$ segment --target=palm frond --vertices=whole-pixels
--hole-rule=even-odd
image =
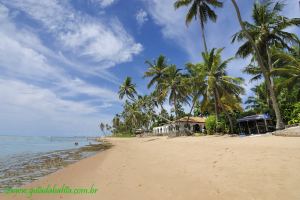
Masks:
[[[187,26],[188,26],[195,17],[196,20],[197,16],[197,6],[196,2],[194,2],[188,12],[186,16],[186,18],[185,22]]]
[[[192,1],[193,0],[177,0],[174,4],[174,8],[177,9],[183,6],[185,6],[189,5]]]

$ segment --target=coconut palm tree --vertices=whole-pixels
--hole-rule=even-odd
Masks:
[[[114,134],[116,130],[117,131],[118,131],[120,127],[121,123],[121,120],[119,114],[116,114],[112,121],[112,126]]]
[[[197,102],[199,102],[199,98],[203,95],[204,87],[205,89],[204,74],[201,70],[202,69],[198,64],[188,63],[186,64],[187,76],[187,81],[186,88],[191,98],[191,106],[187,119],[186,123],[188,124],[189,119],[194,108]]]
[[[151,63],[150,61],[146,61],[146,63],[148,66],[148,71],[145,72],[144,77],[144,78],[148,77],[152,77],[147,86],[149,88],[153,86],[155,86],[155,89],[151,96],[155,97],[155,100],[158,105],[160,105],[162,111],[163,109],[163,104],[166,98],[166,92],[162,90],[162,82],[166,81],[165,80],[166,71],[168,66],[165,56],[161,55],[160,55],[157,60],[155,60]]]
[[[285,32],[286,28],[300,25],[300,18],[294,18],[290,19],[285,17],[280,14],[284,6],[284,4],[280,2],[274,3],[268,0],[261,3],[258,1],[254,4],[252,13],[253,23],[245,22],[244,23],[247,30],[251,36],[255,41],[266,66],[269,66],[268,59],[268,53],[270,56],[270,48],[274,47],[287,49],[291,51],[290,44],[297,44],[299,41],[297,35],[286,31]],[[248,56],[254,52],[254,50],[250,42],[251,41],[247,41],[237,50],[237,55],[244,58]],[[247,39],[243,31],[240,31],[234,34],[232,42],[237,41],[242,41]]]
[[[145,62],[148,66],[148,71],[145,72],[144,77],[152,77],[152,78],[149,82],[147,86],[149,88],[155,85],[156,88],[159,87],[159,83],[164,80],[163,79],[163,78],[168,65],[167,65],[165,56],[161,55],[160,55],[157,60],[152,61],[154,62],[147,61]]]
[[[130,103],[130,102],[126,100],[124,105],[123,108],[122,117],[130,130],[132,133],[132,130],[136,129],[141,127],[143,122],[143,114],[139,105],[136,101]]]
[[[135,101],[135,95],[137,95],[136,88],[135,90],[136,86],[136,85],[132,83],[132,81],[131,77],[126,77],[126,78],[123,83],[119,88],[119,92],[118,92],[120,100],[121,99],[125,98],[123,97],[125,96],[132,101]]]
[[[183,79],[184,75],[181,73],[181,69],[177,69],[176,65],[172,65],[167,68],[165,80],[162,84],[162,89],[163,91],[167,91],[169,95],[169,103],[174,106],[175,116],[176,119],[179,110],[178,109],[178,104],[181,103],[188,103],[189,97],[188,98],[188,93],[186,85]]]
[[[209,103],[209,102],[213,100],[215,105],[215,112],[217,117],[221,109],[229,120],[231,132],[233,133],[234,129],[233,125],[233,121],[229,113],[229,109],[224,105],[230,105],[225,99],[234,99],[234,102],[241,102],[240,95],[244,93],[244,88],[242,87],[243,79],[238,77],[239,78],[228,76],[226,70],[228,63],[233,59],[231,58],[224,61],[221,60],[221,53],[224,49],[213,49],[208,53],[202,53],[203,63],[200,63],[199,66],[200,70],[204,77],[204,82],[203,86],[205,87],[203,93],[203,99],[202,104],[204,109]],[[216,120],[218,121],[218,116]]]
[[[177,0],[174,4],[175,9],[177,9],[184,6],[190,6],[189,10],[186,16],[186,25],[189,25],[193,19],[195,19],[199,18],[202,36],[205,52],[209,51],[208,50],[204,31],[205,25],[206,22],[207,24],[208,19],[216,23],[217,17],[216,13],[212,10],[211,6],[215,7],[223,7],[223,3],[221,1],[215,0]]]
[[[111,130],[111,126],[109,124],[105,124],[105,127],[106,131],[110,131]]]
[[[244,57],[252,53],[257,61],[257,62],[262,74],[264,78],[268,89],[270,93],[270,97],[272,101],[272,105],[276,116],[276,128],[279,129],[285,128],[284,127],[276,96],[274,90],[274,86],[272,77],[270,76],[270,72],[273,68],[271,60],[270,47],[273,46],[289,49],[288,43],[298,42],[297,35],[283,31],[288,27],[295,25],[300,25],[300,18],[289,19],[285,17],[280,15],[280,13],[285,5],[279,2],[273,3],[274,2],[269,0],[262,2],[264,3],[256,2],[254,5],[253,11],[253,15],[254,25],[243,21],[240,12],[239,8],[235,0],[230,0],[233,4],[242,30],[238,33],[233,36],[233,41],[237,40],[240,41],[247,38],[247,42],[242,45],[238,50],[238,54]]]
[[[275,50],[274,55],[275,60],[276,58],[276,63],[281,63],[277,65],[280,67],[277,67],[272,70],[272,74],[281,76],[282,77],[286,78],[280,85],[281,87],[285,87],[291,89],[295,87],[296,87],[300,88],[300,49],[299,47],[295,47],[290,53],[280,50]],[[300,89],[299,92],[298,96],[300,96]]]
[[[100,130],[102,131],[105,136],[105,130],[104,132],[105,126],[105,124],[101,122],[99,125]]]
[[[268,112],[271,108],[271,105],[269,105],[269,96],[267,92],[266,91],[265,83],[261,83],[263,84],[258,85],[253,88],[251,88],[251,91],[256,95],[254,96],[249,96],[245,103],[247,105],[246,108],[246,109],[250,110],[249,109],[253,110],[257,113],[261,114],[262,113]]]

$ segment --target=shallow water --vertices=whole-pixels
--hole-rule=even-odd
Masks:
[[[36,137],[4,136],[0,136],[0,192],[3,192],[4,189],[8,187],[18,187],[58,170],[71,163],[73,163],[81,159],[95,154],[97,152],[88,152],[82,151],[81,147],[91,144],[98,143],[83,137]],[[73,144],[77,141],[78,145]]]
[[[75,162],[84,158],[95,154],[97,152],[84,152],[79,149],[72,149],[68,150],[64,150],[44,153],[30,154],[19,156],[11,157],[10,161],[9,163],[5,162],[0,162],[0,193],[6,188],[13,187],[18,187],[36,180],[41,177],[56,171],[62,168],[67,165]]]
[[[87,139],[86,137],[64,137],[42,136],[0,136],[0,161],[4,158],[21,155],[24,154],[48,152],[52,151],[79,148],[88,144],[93,141]],[[74,145],[75,142],[79,142],[77,146]]]

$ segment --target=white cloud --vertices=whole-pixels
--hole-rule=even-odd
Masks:
[[[107,122],[112,118],[112,112],[105,114],[105,109],[115,106],[119,101],[115,92],[102,86],[96,86],[81,78],[71,75],[70,69],[66,68],[64,63],[73,64],[70,60],[64,58],[63,55],[55,53],[44,45],[37,35],[29,29],[19,27],[13,22],[14,18],[11,14],[8,8],[0,4],[0,21],[1,25],[0,34],[1,41],[0,46],[0,120],[0,133],[27,134],[64,134],[68,135],[81,134],[93,134],[97,133],[97,129],[98,119]],[[60,64],[54,64],[57,60]],[[109,77],[109,73],[105,75]]]
[[[165,38],[173,40],[182,48],[187,52],[193,62],[194,61],[199,60],[199,57],[202,46],[200,42],[199,36],[200,36],[199,28],[197,26],[197,32],[194,24],[191,24],[189,28],[185,25],[185,21],[186,8],[175,10],[173,5],[175,0],[166,0],[162,1],[158,0],[148,0],[150,1],[142,0],[146,3],[147,10],[156,24],[160,26],[162,33]]]
[[[300,5],[299,0],[289,0],[288,3],[286,1],[285,4],[286,5],[283,11],[284,16],[291,18],[298,18],[300,17],[299,13]],[[293,32],[299,35],[300,37],[300,28],[295,26],[287,29],[287,31]]]
[[[23,76],[21,77],[33,78],[37,80],[51,79],[56,78],[56,80],[61,73],[61,69],[51,66],[47,62],[47,58],[43,54],[38,52],[38,50],[45,51],[49,51],[41,43],[39,39],[33,34],[28,31],[21,29],[17,30],[15,26],[11,21],[8,9],[0,4],[0,23],[2,24],[2,28],[0,31],[0,37],[2,42],[0,44],[0,69],[3,69],[2,73],[13,76],[18,77]]]
[[[136,16],[136,19],[139,26],[141,26],[146,22],[149,20],[148,17],[148,15],[146,11],[142,9],[138,10],[138,11],[135,16]]]
[[[58,83],[56,88],[59,93],[64,96],[69,96],[86,95],[93,98],[97,99],[101,99],[101,101],[108,102],[119,102],[118,98],[117,93],[107,89],[92,85],[87,83],[81,79],[77,78],[73,79],[65,79],[59,82]]]
[[[111,67],[123,62],[131,61],[133,56],[139,54],[143,49],[141,43],[136,43],[132,37],[127,33],[121,23],[116,19],[109,20],[106,22],[100,19],[95,19],[92,17],[79,12],[75,10],[69,5],[67,1],[49,0],[38,1],[32,0],[8,0],[10,1],[3,1],[8,5],[27,13],[31,18],[41,23],[50,33],[54,35],[62,46],[64,51],[71,53],[82,58],[94,61],[102,69]],[[109,1],[101,1],[103,4],[108,5]]]
[[[93,86],[78,78],[72,78],[61,68],[59,68],[52,64],[49,64],[49,59],[37,50],[42,48],[44,52],[49,52],[50,50],[43,46],[37,37],[30,32],[20,29],[18,31],[9,18],[8,11],[4,6],[0,6],[0,19],[3,29],[0,30],[0,36],[2,41],[0,44],[0,69],[2,69],[2,74],[8,77],[16,77],[33,81],[45,82],[46,83],[50,81],[54,85],[62,90],[66,93],[66,91],[70,94],[76,95],[83,94],[99,98],[100,96],[104,100],[117,101],[115,92],[99,87]],[[18,36],[22,35],[22,37]]]
[[[71,31],[60,35],[60,38],[63,42],[65,47],[74,49],[75,51],[80,52],[81,56],[85,56],[93,58],[94,61],[102,63],[103,68],[108,68],[115,65],[115,64],[130,61],[132,60],[132,56],[139,53],[142,49],[142,46],[139,44],[135,44],[133,40],[124,30],[121,26],[117,20],[112,23],[111,30],[100,24],[81,24],[75,32]]]
[[[51,80],[51,84],[55,86],[56,90],[62,91],[64,95],[68,94],[74,96],[82,95],[87,95],[91,97],[97,98],[101,98],[102,101],[112,101],[116,102],[117,98],[116,93],[106,89],[89,84],[82,80],[78,78],[71,78],[65,71],[58,68],[54,66],[49,64],[47,58],[35,51],[23,45],[4,34],[0,32],[0,36],[2,39],[0,46],[0,69],[3,69],[2,73],[8,77],[16,77],[36,82],[37,81],[47,83]]]
[[[70,100],[64,100],[60,98],[51,90],[39,87],[16,80],[0,79],[1,97],[1,104],[12,104],[23,107],[28,107],[34,110],[38,110],[43,111],[40,113],[47,114],[52,114],[57,112],[68,113],[92,114],[97,112],[96,108],[89,105],[83,103],[77,102]]]
[[[22,69],[20,65],[19,60],[23,61],[23,65],[26,59],[29,61],[35,57],[37,59],[37,57],[44,57],[43,60],[45,60],[45,57],[56,60],[62,64],[68,67],[76,70],[83,74],[90,76],[97,76],[112,83],[119,84],[119,81],[117,77],[111,73],[110,73],[103,67],[99,67],[99,63],[93,63],[85,64],[79,60],[71,60],[70,58],[66,58],[61,51],[55,52],[44,46],[36,34],[26,29],[18,27],[13,23],[14,18],[13,14],[4,6],[0,2],[0,18],[1,28],[0,33],[4,42],[0,46],[6,50],[1,52],[3,58],[7,59],[11,59],[10,61],[6,60],[6,62],[12,62],[17,63],[17,66]],[[22,54],[30,54],[30,52],[36,56],[30,57],[23,57]],[[17,46],[24,48],[22,49],[17,49],[12,47]],[[4,65],[10,68],[12,63]],[[19,52],[8,52],[11,50],[15,51],[18,50]],[[15,68],[18,72],[15,74],[18,75],[19,73],[19,69]],[[27,62],[27,66],[31,65],[30,62]],[[112,66],[114,63],[109,63],[111,64],[107,66]],[[33,70],[36,74],[39,71]],[[16,59],[15,57],[19,57],[21,59]],[[43,62],[41,59],[39,63]],[[29,73],[31,71],[25,70]],[[22,68],[25,69],[26,65]],[[47,66],[45,63],[43,66]],[[11,42],[13,44],[8,44]]]
[[[111,116],[99,113],[98,108],[95,107],[83,102],[78,102],[70,100],[63,100],[50,90],[32,85],[16,80],[0,79],[0,106],[1,112],[0,116],[1,122],[0,131],[7,134],[12,133],[25,134],[23,135],[34,134],[40,135],[44,134],[57,135],[59,134],[64,135],[80,135],[84,134],[89,135],[93,135],[97,134],[97,127],[99,118],[107,123]]]
[[[115,2],[115,0],[96,0],[100,5],[102,8],[108,7],[109,6]]]

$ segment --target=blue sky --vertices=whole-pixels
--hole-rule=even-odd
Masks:
[[[169,62],[182,68],[187,61],[195,62],[200,61],[200,52],[203,51],[198,22],[193,23],[187,28],[184,22],[185,9],[174,11],[173,6],[174,0],[42,0],[0,0],[0,134],[29,135],[92,135],[99,134],[98,125],[100,121],[109,123],[114,115],[120,111],[122,102],[118,98],[117,93],[119,85],[126,76],[131,76],[136,84],[138,91],[142,94],[147,94],[146,81],[142,77],[146,69],[145,60],[152,60],[163,54],[167,56]],[[219,16],[217,24],[207,24],[206,32],[209,48],[218,47],[226,47],[223,54],[224,58],[233,57],[239,44],[230,44],[231,36],[239,29],[233,8],[229,0],[225,0],[224,8],[216,11]],[[249,77],[241,73],[241,69],[247,64],[248,60],[234,60],[228,69],[231,76],[243,76],[246,80],[247,95],[249,90],[255,83],[248,84]],[[299,17],[298,0],[288,0],[284,14],[289,17]],[[250,20],[252,1],[238,1],[244,18]],[[299,35],[299,28],[290,29]]]

